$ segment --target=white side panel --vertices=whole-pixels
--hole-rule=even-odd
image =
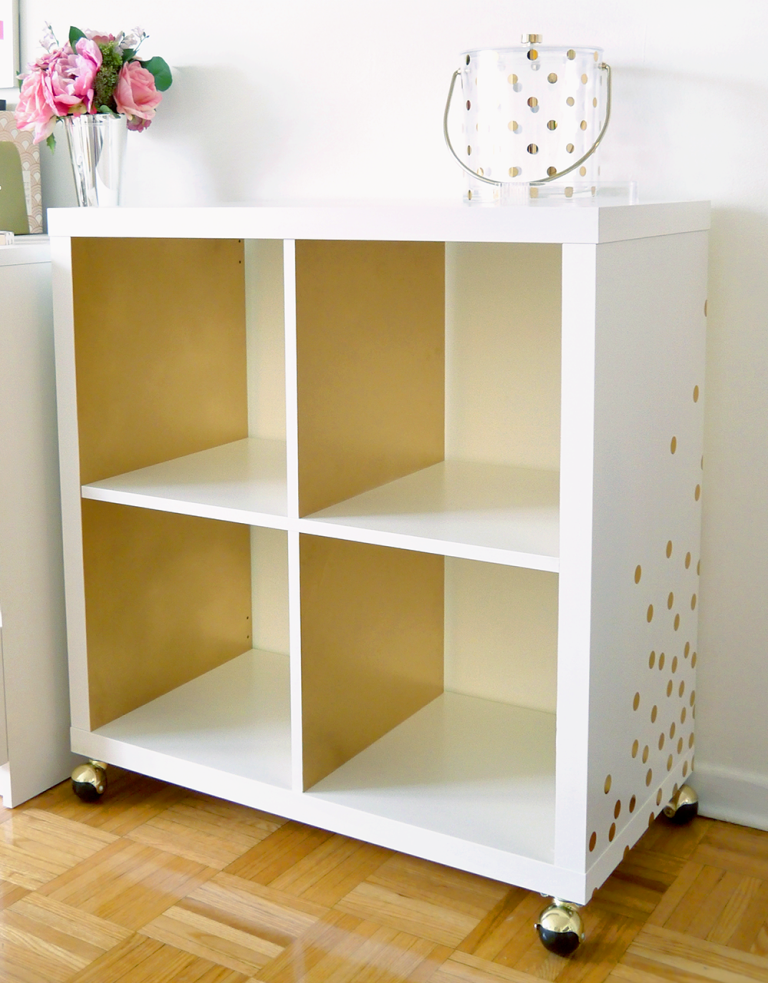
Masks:
[[[2,610],[0,607],[0,765],[5,765],[8,761],[7,721],[6,716],[6,699],[5,694],[3,653],[2,642]],[[0,795],[5,793],[0,792]]]
[[[61,490],[61,508],[64,558],[67,640],[69,655],[69,677],[72,726],[84,729],[90,728],[82,541],[81,494],[79,467],[79,442],[77,422],[72,269],[70,239],[51,237],[51,250],[56,360],[56,382]]]
[[[0,321],[0,598],[9,770],[9,785],[5,806],[16,805],[63,779],[71,768],[68,733],[69,722],[60,519],[50,275],[50,267],[44,263],[0,267],[0,296],[3,300]]]
[[[596,256],[595,246],[563,246],[562,257],[562,374],[560,504],[560,561],[558,627],[557,778],[555,863],[582,872],[585,868],[585,836],[587,816],[587,796],[590,657],[590,622],[592,543],[592,462],[593,458]]]
[[[592,667],[590,689],[590,747],[588,844],[591,864],[605,856],[604,875],[622,858],[625,826],[638,814],[656,816],[691,769],[693,754],[693,715],[697,638],[702,460],[707,233],[689,233],[599,246],[595,396],[594,551],[592,586]]]
[[[286,422],[285,417],[284,329],[283,245],[280,240],[245,240],[245,285],[248,379],[248,436],[285,441]]]

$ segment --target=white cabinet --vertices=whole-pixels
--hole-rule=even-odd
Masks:
[[[67,777],[74,761],[69,748],[69,711],[55,399],[50,255],[47,240],[38,237],[0,248],[0,652],[2,659],[0,678],[0,789],[5,807],[15,806]]]
[[[692,770],[699,545],[708,204],[499,207],[376,205],[52,212],[60,433],[74,750],[118,765],[576,902],[586,901]]]

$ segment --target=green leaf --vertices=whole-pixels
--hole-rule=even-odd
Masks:
[[[162,92],[167,90],[172,85],[172,77],[170,69],[165,60],[160,57],[156,56],[140,64],[151,73],[154,77],[157,90]]]
[[[123,50],[122,56],[122,60],[123,64],[133,59],[137,50],[128,48]]]
[[[56,142],[54,134],[50,134],[46,140],[46,144],[52,153],[55,149]]]
[[[69,33],[69,42],[73,50],[76,48],[77,41],[81,39],[86,37],[85,33],[77,27],[71,26]]]
[[[99,108],[99,113],[108,113],[112,115],[116,115],[113,109],[106,105],[101,105]]]

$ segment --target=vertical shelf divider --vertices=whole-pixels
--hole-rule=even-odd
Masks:
[[[288,511],[288,581],[290,660],[291,764],[291,786],[295,792],[303,790],[301,634],[300,571],[299,536],[297,523],[299,510],[298,449],[296,278],[296,256],[295,239],[285,239],[283,243],[283,266],[285,345],[286,442],[287,507]]]

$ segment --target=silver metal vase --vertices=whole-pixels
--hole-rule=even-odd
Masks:
[[[105,113],[68,116],[63,119],[67,135],[79,206],[118,206],[120,202],[121,183],[127,133],[126,116]]]

